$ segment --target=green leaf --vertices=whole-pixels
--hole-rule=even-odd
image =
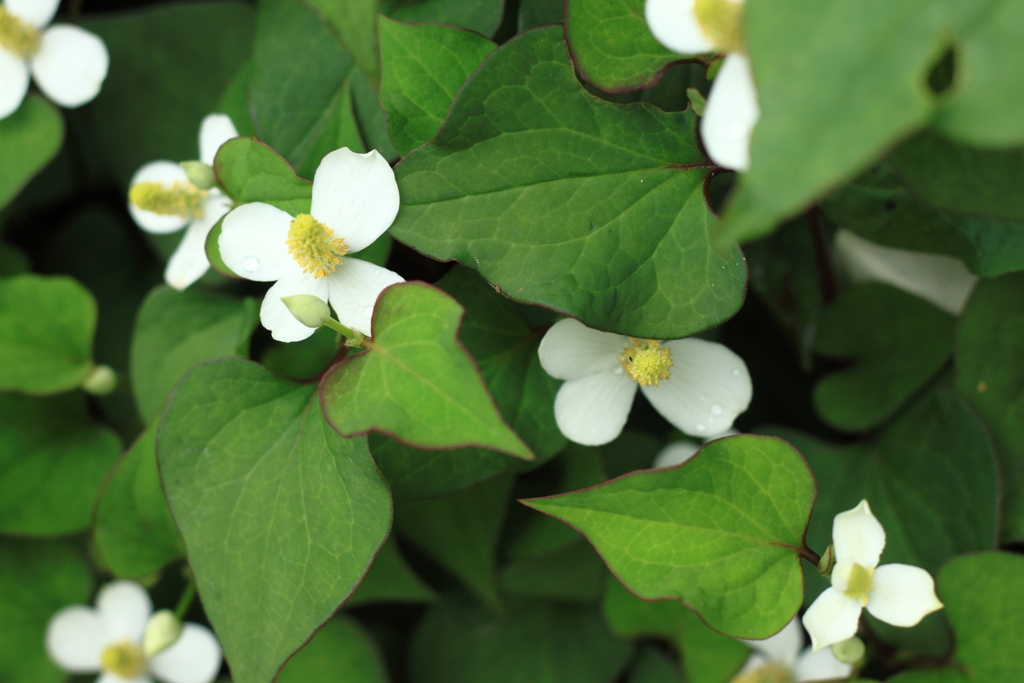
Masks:
[[[342,439],[324,420],[316,400],[315,385],[300,385],[274,376],[257,364],[233,358],[212,360],[197,367],[178,382],[156,441],[159,465],[170,508],[183,537],[204,608],[219,637],[236,683],[269,682],[284,663],[355,589],[387,535],[391,520],[390,495],[368,452],[365,439]]]
[[[961,317],[955,346],[956,388],[978,413],[990,430],[999,460],[1002,485],[1002,505],[1003,541],[1024,540],[1024,361],[1024,274],[1013,274],[990,280],[983,280],[976,286]]]
[[[520,0],[517,27],[520,32],[546,25],[563,23],[564,17],[564,3],[550,0]]]
[[[472,361],[455,337],[464,311],[450,296],[420,281],[390,286],[380,295],[373,312],[374,337],[367,352],[347,357],[327,374],[320,385],[325,414],[335,428],[343,434],[365,433],[371,429],[393,435],[404,442],[427,448],[440,448],[464,445],[482,446],[528,460],[534,457],[522,440],[503,422]]]
[[[120,456],[121,444],[111,429],[91,423],[83,394],[78,392],[44,399],[31,398],[14,394],[0,394],[0,533],[36,536],[57,536],[85,530],[90,526],[95,498],[107,475]]]
[[[511,603],[501,617],[482,606],[462,598],[449,596],[428,612],[413,637],[411,659],[413,680],[419,683],[523,683],[529,681],[556,681],[560,683],[612,683],[627,664],[631,650],[627,644],[610,636],[594,607],[524,600]]]
[[[969,683],[970,679],[962,672],[956,669],[950,668],[942,668],[940,669],[930,669],[910,671],[906,671],[888,679],[885,683]]]
[[[817,411],[829,424],[844,431],[859,432],[880,425],[897,411],[946,365],[952,351],[955,318],[921,299],[886,285],[869,284],[846,290],[821,313],[814,349],[820,354],[837,359],[855,359],[854,365],[825,376],[814,388],[814,403]],[[879,324],[879,311],[885,311],[886,324]]]
[[[367,149],[376,149],[389,163],[393,164],[398,160],[399,156],[390,138],[386,116],[383,110],[379,105],[378,92],[365,77],[362,72],[354,72],[351,78],[351,83],[353,102],[359,127]]]
[[[225,88],[214,111],[228,114],[240,135],[249,137],[256,134],[248,102],[248,92],[253,70],[253,63],[250,58],[241,67]]]
[[[369,436],[370,449],[396,500],[409,500],[443,495],[466,488],[496,475],[511,470],[516,460],[504,454],[480,448],[469,448],[434,450],[422,450],[410,447],[383,435],[371,432]]]
[[[384,0],[381,11],[393,19],[404,22],[432,22],[471,30],[486,36],[493,36],[500,26],[505,7],[505,0]],[[548,3],[557,7],[560,15],[561,10],[557,1]]]
[[[681,679],[681,674],[677,662],[657,648],[652,646],[644,646],[631,667],[628,683],[678,683]]]
[[[64,121],[57,109],[38,95],[33,94],[27,97],[18,110],[0,122],[0,208],[5,207],[36,174],[52,160],[61,147],[64,137]]]
[[[159,286],[150,292],[139,311],[131,346],[131,380],[139,412],[145,422],[151,421],[161,413],[176,382],[191,368],[203,360],[220,356],[247,355],[249,340],[258,320],[258,306],[253,298],[242,299],[194,288],[180,292],[165,286]]]
[[[956,558],[945,566],[938,578],[938,592],[946,606],[945,612],[956,634],[957,647],[953,662],[964,668],[973,683],[1001,683],[1024,678],[1024,660],[1019,655],[1024,644],[1024,616],[1018,607],[1024,602],[1024,557],[1004,552],[985,552]]]
[[[92,578],[88,568],[78,553],[68,546],[50,542],[32,542],[8,540],[0,543],[0,614],[4,615],[0,623],[0,679],[7,683],[64,683],[68,675],[51,662],[44,645],[47,622],[58,610],[69,605],[88,602],[92,587]]]
[[[483,600],[495,608],[500,600],[497,592],[496,575],[496,551],[513,481],[511,476],[501,476],[478,484],[468,489],[436,498],[412,501],[395,501],[395,524],[401,534],[428,554],[459,578]]]
[[[117,577],[139,579],[157,572],[170,562],[184,556],[184,548],[167,506],[157,466],[155,443],[159,423],[155,419],[116,466],[101,493],[95,510],[94,541],[106,565]]]
[[[237,138],[222,145],[215,159],[214,166],[219,182],[230,197],[237,203],[264,202],[295,215],[310,212],[312,192],[312,183],[299,177],[285,159],[269,146],[254,139]]]
[[[5,278],[29,272],[31,269],[31,262],[22,250],[2,242],[0,242],[0,278]]]
[[[296,342],[274,342],[264,353],[259,361],[275,374],[301,381],[311,380],[321,375],[341,352],[339,345],[340,341],[338,333],[325,326],[318,329],[307,339]]]
[[[566,15],[566,36],[576,65],[584,79],[606,92],[615,93],[651,87],[655,85],[669,65],[684,58],[664,47],[653,37],[644,16],[644,0],[567,0]]]
[[[404,603],[431,602],[437,600],[437,595],[409,566],[400,551],[396,540],[392,535],[381,548],[362,582],[345,604],[346,608],[377,602],[397,602]]]
[[[79,282],[67,277],[26,274],[0,280],[0,390],[13,390],[35,395],[45,395],[70,390],[80,385],[92,370],[92,347],[97,318],[97,307],[92,295]]]
[[[711,249],[707,234],[714,220],[704,200],[703,186],[709,168],[694,139],[695,116],[684,113],[667,113],[647,104],[621,106],[593,98],[576,81],[559,26],[528,31],[493,52],[464,86],[438,139],[410,153],[395,169],[404,204],[390,232],[395,238],[438,260],[455,260],[477,270],[507,296],[569,314],[594,327],[645,338],[677,338],[711,327],[732,316],[743,301],[747,269],[737,249],[721,255]]]
[[[376,86],[380,80],[380,57],[377,39],[376,20],[378,8],[378,0],[307,0],[308,4],[316,11],[321,14],[330,26],[351,58],[370,82]]]
[[[600,599],[607,573],[603,563],[590,545],[581,538],[576,538],[574,542],[548,554],[514,560],[502,567],[499,576],[499,583],[503,591],[507,593],[559,601],[593,603]]]
[[[588,538],[614,573],[634,594],[645,599],[679,599],[696,611],[713,628],[733,637],[764,638],[782,629],[801,606],[803,592],[800,553],[804,552],[803,538],[815,494],[814,480],[801,455],[781,440],[745,435],[711,441],[683,467],[636,472],[584,491],[520,502],[572,525]]]
[[[482,61],[496,47],[493,42],[474,32],[437,24],[412,25],[390,20],[382,16],[378,21],[381,47],[382,74],[380,92],[380,103],[388,117],[388,125],[391,137],[399,153],[405,155],[412,149],[432,139],[437,135],[460,88]]]
[[[386,683],[388,679],[383,663],[374,642],[362,627],[355,620],[341,616],[328,621],[306,645],[290,660],[277,678],[278,683],[307,683],[342,679],[347,683]]]

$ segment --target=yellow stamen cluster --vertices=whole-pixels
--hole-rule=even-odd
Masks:
[[[790,671],[786,668],[773,662],[768,662],[748,672],[738,675],[732,679],[731,683],[793,683],[794,679]]]
[[[331,274],[343,260],[343,256],[349,251],[343,239],[334,237],[334,231],[308,214],[300,214],[291,222],[288,234],[287,244],[289,252],[305,273],[312,273],[317,279]]]
[[[185,218],[201,218],[203,214],[202,207],[208,192],[200,190],[190,182],[179,181],[169,185],[157,182],[144,182],[133,185],[129,192],[129,201],[137,207],[160,215],[173,216],[179,216]]]
[[[854,564],[850,574],[846,590],[844,594],[848,597],[859,600],[862,605],[866,605],[868,601],[868,594],[873,587],[872,575],[875,569],[867,569],[858,564]]]
[[[133,678],[146,671],[146,659],[141,648],[126,640],[117,643],[106,648],[101,655],[101,663],[103,670],[125,679]]]
[[[723,52],[729,52],[741,50],[743,46],[743,39],[741,27],[743,4],[729,0],[695,0],[694,10],[698,23],[707,37],[714,45],[716,50]]]
[[[0,5],[0,46],[20,57],[29,57],[38,50],[40,39],[39,31],[33,26],[23,21]]]
[[[669,369],[673,364],[670,348],[662,348],[660,342],[653,340],[638,339],[630,337],[631,345],[626,347],[618,356],[619,361],[629,377],[642,386],[654,385],[658,386],[659,382],[670,377]]]

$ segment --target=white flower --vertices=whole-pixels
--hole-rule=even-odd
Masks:
[[[315,173],[312,191],[311,213],[295,216],[265,203],[249,203],[236,208],[225,218],[219,244],[223,261],[238,275],[252,280],[276,282],[266,294],[261,309],[261,321],[276,340],[290,342],[305,339],[316,331],[298,321],[280,299],[297,294],[308,294],[330,302],[342,324],[365,335],[370,336],[373,307],[380,292],[386,287],[405,280],[394,272],[346,254],[366,248],[388,229],[399,210],[399,192],[391,167],[375,150],[359,155],[343,147],[325,156]]]
[[[732,683],[772,683],[778,681],[801,683],[813,681],[828,681],[848,678],[853,666],[838,661],[830,650],[812,652],[811,648],[803,648],[805,640],[798,618],[794,617],[782,631],[764,640],[742,640],[754,650],[737,676],[732,679]]]
[[[144,164],[132,177],[129,192],[128,211],[139,227],[152,234],[168,234],[187,226],[184,237],[170,258],[165,269],[164,278],[168,285],[182,291],[203,276],[210,266],[204,247],[210,230],[231,208],[232,201],[218,189],[200,190],[191,182],[180,164],[165,159]],[[202,121],[199,133],[199,150],[201,162],[212,166],[216,153],[222,144],[238,135],[230,117],[224,114],[209,114]]]
[[[667,48],[680,54],[691,55],[712,52],[726,52],[726,56],[713,82],[700,125],[701,137],[709,157],[718,165],[739,171],[748,171],[750,140],[760,112],[749,59],[744,52],[741,23],[744,0],[646,0],[645,15],[649,28],[656,39]]]
[[[918,252],[879,245],[864,239],[844,228],[836,232],[834,244],[837,259],[855,282],[880,282],[897,288],[919,297],[954,315],[960,315],[979,277],[969,272],[961,260],[947,255]]]
[[[77,26],[62,24],[50,25],[61,0],[4,0],[0,5],[0,119],[6,118],[18,109],[28,90],[30,73],[39,87],[51,101],[65,108],[74,108],[89,102],[98,94],[109,69],[109,54],[103,41],[94,34]]]
[[[554,408],[557,425],[567,438],[583,445],[600,445],[610,442],[619,435],[626,421],[638,386],[658,412],[675,427],[690,435],[718,434],[729,428],[736,416],[748,407],[752,391],[750,376],[742,359],[723,345],[694,338],[666,341],[642,340],[594,330],[573,319],[564,319],[552,326],[541,341],[539,355],[542,366],[551,377],[566,380],[557,393]]]
[[[927,615],[944,607],[936,596],[933,578],[923,569],[903,564],[889,564],[879,567],[878,562],[886,541],[885,530],[873,515],[866,499],[853,509],[836,515],[833,524],[833,540],[836,562],[831,575],[831,586],[821,593],[804,615],[803,623],[811,637],[815,651],[850,638],[856,634],[861,613],[864,607],[875,617],[894,626],[909,627],[916,625]]]
[[[152,683],[154,678],[165,683],[211,683],[219,672],[222,654],[217,638],[206,626],[188,622],[184,623],[180,636],[164,650],[148,655],[143,650],[143,639],[152,609],[150,598],[146,591],[136,582],[120,580],[105,585],[98,593],[95,608],[82,605],[74,605],[61,609],[50,619],[45,636],[47,652],[56,665],[70,674],[100,673],[96,683]]]
[[[693,457],[703,446],[712,441],[729,436],[740,434],[738,430],[731,428],[722,433],[704,438],[702,445],[690,440],[675,440],[665,445],[656,455],[652,464],[652,468],[661,468],[681,465]]]

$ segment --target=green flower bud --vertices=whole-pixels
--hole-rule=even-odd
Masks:
[[[214,171],[211,166],[199,161],[184,161],[179,163],[189,180],[200,190],[208,190],[212,188],[216,185],[216,177]]]
[[[152,614],[147,623],[143,639],[143,653],[148,658],[172,645],[180,637],[182,630],[182,623],[172,610],[164,609]]]
[[[831,575],[834,566],[836,561],[835,556],[834,545],[830,544],[823,555],[821,557],[818,564],[819,573],[826,577]]]
[[[706,99],[702,93],[696,88],[691,87],[686,90],[690,105],[697,116],[703,116],[706,103]]]
[[[88,393],[98,396],[102,396],[110,394],[117,387],[117,376],[115,371],[108,365],[97,365],[82,383],[81,388]]]
[[[866,649],[864,644],[857,636],[848,639],[835,644],[832,647],[833,654],[838,661],[852,665],[857,664],[863,660]]]
[[[319,328],[326,324],[331,318],[330,310],[326,302],[316,296],[305,294],[300,294],[281,298],[281,300],[296,319],[304,325],[311,328]]]

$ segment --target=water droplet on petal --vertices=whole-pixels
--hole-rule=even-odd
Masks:
[[[703,423],[696,423],[694,428],[696,432],[701,433],[705,432],[707,428],[705,424]]]
[[[737,369],[735,369],[731,372],[734,376],[738,376],[740,373],[741,372]]]
[[[364,307],[362,312],[365,317],[371,317],[373,312],[373,306],[367,306],[365,307]]]
[[[614,367],[613,374],[621,374],[624,372],[624,368],[620,366],[619,366],[615,368]]]
[[[719,403],[715,403],[710,406],[710,413],[715,416],[720,416],[723,412],[723,408]]]
[[[242,265],[245,271],[250,272],[255,272],[259,267],[259,263],[258,259],[252,256],[244,257]]]
[[[276,262],[275,261],[274,259],[268,259],[267,264],[269,266],[274,266]]]

